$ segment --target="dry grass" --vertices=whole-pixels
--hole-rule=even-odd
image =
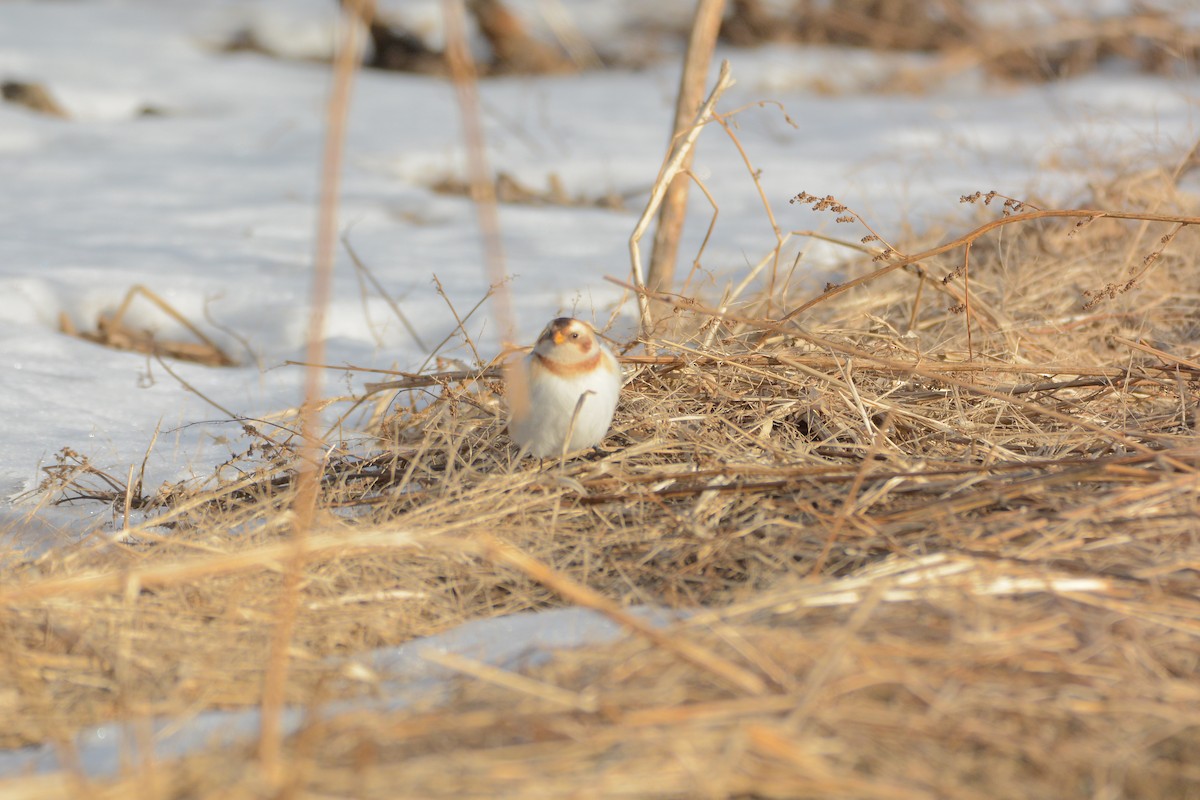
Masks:
[[[1175,0],[1129,4],[1129,8],[1097,8],[1084,4],[1046,0],[1024,4],[1005,15],[994,14],[996,6],[977,0],[798,0],[783,7],[758,0],[733,0],[733,13],[726,19],[722,35],[733,44],[748,46],[770,41],[857,47],[879,50],[937,53],[938,65],[922,74],[905,75],[891,84],[898,89],[919,90],[946,73],[977,67],[993,79],[1027,81],[1062,79],[1092,72],[1104,63],[1117,61],[1152,74],[1190,74],[1200,53],[1200,31],[1187,21],[1188,3]]]
[[[517,682],[466,678],[448,706],[320,717],[287,741],[288,788],[305,796],[1200,797],[1200,552],[1195,395],[1200,373],[1200,281],[1194,269],[1196,202],[1174,189],[1181,169],[1106,188],[1105,208],[1156,211],[1165,222],[1084,214],[1064,220],[1021,205],[979,207],[980,219],[1006,222],[963,245],[906,266],[897,252],[845,265],[851,281],[804,305],[779,275],[775,288],[717,319],[699,300],[678,300],[648,354],[626,356],[629,379],[605,452],[555,465],[513,464],[495,368],[405,377],[394,413],[376,422],[380,438],[342,442],[325,461],[317,521],[305,547],[286,698],[305,707],[372,693],[377,684],[325,657],[353,656],[478,619],[577,602],[617,615],[630,603],[702,610],[686,624],[610,646],[563,653]],[[288,534],[299,446],[276,431],[249,431],[250,449],[203,484],[165,487],[153,496],[72,462],[55,474],[60,495],[80,492],[153,515],[122,543],[54,551],[32,561],[10,556],[0,588],[0,746],[58,742],[95,723],[157,716],[181,720],[207,709],[256,707],[285,567],[294,552]],[[250,748],[213,748],[103,781],[69,775],[8,780],[0,789],[33,798],[86,789],[105,796],[261,797],[273,793]]]
[[[95,331],[79,330],[66,312],[60,312],[59,321],[60,332],[119,350],[126,350],[218,367],[236,366],[237,362],[199,328],[159,295],[141,284],[129,288],[115,312],[102,314],[98,317]],[[157,336],[153,330],[134,328],[126,322],[125,317],[134,300],[139,297],[145,298],[145,302],[158,308],[163,314],[193,334],[198,341],[168,340]]]

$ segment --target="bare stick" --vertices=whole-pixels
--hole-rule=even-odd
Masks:
[[[700,268],[701,260],[713,233],[719,214],[719,206],[712,194],[701,180],[690,169],[685,172],[702,192],[712,208],[712,214],[706,232],[694,258],[692,267],[681,291],[686,293],[693,277]]]
[[[774,255],[772,273],[772,278],[768,291],[767,297],[768,309],[772,301],[775,278],[778,271],[778,262],[785,240],[761,182],[761,170],[755,168],[743,146],[728,120],[729,115],[714,114],[715,119],[729,137],[738,151],[749,174],[755,186],[776,240],[776,246],[773,251]],[[792,122],[785,112],[783,117]]]
[[[970,286],[969,281],[969,259],[972,242],[964,244],[963,253],[963,269],[964,300],[962,305],[964,314],[967,340],[968,360],[974,360],[972,339],[971,320]]]
[[[134,296],[139,294],[144,297],[202,341],[207,346],[212,350],[218,365],[231,366],[237,363],[215,342],[173,307],[154,292],[142,284],[136,284],[129,289],[118,309],[110,320],[114,327],[123,324],[123,317],[131,303]]]
[[[471,659],[450,651],[440,651],[432,648],[421,651],[421,657],[434,663],[491,684],[546,701],[550,703],[586,713],[594,713],[598,706],[596,696],[591,692],[578,693],[482,662]]]
[[[671,153],[654,184],[649,201],[630,238],[630,246],[632,273],[635,286],[639,289],[638,298],[642,332],[647,334],[652,324],[649,300],[644,291],[646,285],[639,244],[654,215],[661,205],[671,181],[685,169],[684,162],[691,152],[702,128],[712,117],[713,108],[723,92],[733,84],[728,61],[724,61],[716,84],[684,136]]]
[[[769,693],[770,689],[759,676],[686,639],[671,635],[620,607],[617,603],[586,586],[573,581],[540,561],[488,535],[478,538],[486,557],[495,562],[509,565],[574,603],[596,610],[665,650],[669,651],[747,694],[760,695]]]
[[[341,240],[358,273],[370,283],[400,321],[418,346],[424,351],[428,352],[428,347],[424,342],[415,328],[400,308],[398,303],[388,293],[379,281],[358,255],[350,243],[347,233],[342,236]]]
[[[276,614],[276,625],[271,639],[263,686],[260,737],[258,751],[264,773],[269,782],[278,787],[283,780],[281,716],[286,695],[289,667],[289,651],[298,608],[301,578],[308,536],[315,517],[321,470],[319,460],[322,447],[317,431],[322,369],[310,367],[305,369],[305,395],[301,411],[302,459],[298,475],[291,530],[292,546]],[[323,363],[325,318],[330,294],[337,236],[337,208],[342,158],[351,89],[359,52],[359,19],[364,12],[365,0],[346,0],[347,17],[333,65],[333,82],[326,111],[327,128],[322,161],[321,186],[314,258],[314,268],[306,359],[311,364]]]
[[[591,390],[587,390],[580,395],[576,402],[567,430],[560,454],[560,467],[565,463],[569,448],[579,416],[588,397],[596,393]]]
[[[671,140],[673,145],[684,134],[700,105],[725,6],[724,0],[699,0],[695,13],[679,87]],[[647,285],[653,290],[669,290],[673,283],[679,241],[686,216],[689,183],[685,175],[677,174],[669,181],[660,211],[651,253]],[[681,172],[690,169],[691,153],[689,149],[681,163]]]
[[[467,40],[462,0],[443,0],[442,6],[446,33],[445,53],[448,67],[457,93],[467,152],[468,176],[483,242],[483,255],[489,283],[494,289],[493,308],[503,344],[511,342],[516,334],[499,224],[495,186],[485,152],[485,140],[476,79],[477,73]],[[529,404],[529,390],[520,371],[510,360],[505,367],[505,380],[508,387],[510,408],[514,414],[522,414]]]

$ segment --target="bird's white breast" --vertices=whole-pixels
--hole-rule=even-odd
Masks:
[[[569,430],[571,435],[566,451],[579,450],[596,444],[607,434],[618,399],[621,383],[621,375],[618,363],[607,347],[601,345],[601,357],[596,369],[583,374],[562,376],[555,374],[539,363],[536,354],[530,354],[522,363],[529,390],[529,407],[522,413],[516,410],[510,424],[510,434],[516,443],[531,454],[540,458],[561,454]],[[576,405],[585,397],[576,416]]]

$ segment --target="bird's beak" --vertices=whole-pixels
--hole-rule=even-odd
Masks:
[[[561,345],[565,340],[565,336],[561,330],[556,330],[553,334],[553,340],[556,345]]]

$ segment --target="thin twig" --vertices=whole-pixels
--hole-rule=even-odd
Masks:
[[[685,167],[685,162],[690,154],[701,131],[711,118],[716,102],[728,87],[733,85],[728,60],[722,63],[718,79],[712,91],[684,136],[670,152],[656,180],[646,207],[630,238],[631,267],[634,285],[640,288],[645,288],[645,278],[639,244],[661,204],[671,182]],[[649,302],[643,294],[639,293],[638,298],[641,328],[647,334],[652,326]]]
[[[370,283],[377,293],[388,305],[396,317],[403,325],[419,348],[423,351],[428,352],[428,348],[417,331],[399,305],[384,288],[374,274],[361,259],[349,241],[349,231],[342,234],[341,241],[358,273]]]
[[[698,0],[694,14],[677,95],[671,142],[673,149],[691,124],[702,97],[709,67],[722,21],[725,0]],[[647,285],[657,290],[670,290],[673,283],[679,241],[686,216],[688,183],[683,174],[689,171],[692,155],[690,147],[681,159],[679,172],[668,180],[661,206],[652,246]]]
[[[270,641],[262,693],[259,756],[265,776],[272,785],[280,786],[285,778],[282,760],[282,714],[287,690],[291,642],[299,605],[300,586],[308,538],[314,521],[321,474],[320,455],[323,446],[318,433],[322,372],[318,367],[305,368],[304,400],[301,409],[300,428],[303,440],[296,492],[292,507],[291,546],[276,611],[276,622]],[[330,295],[337,237],[337,211],[345,133],[352,85],[359,58],[358,24],[366,6],[366,0],[344,0],[345,14],[342,36],[333,62],[333,83],[328,100],[314,259],[314,266],[306,360],[317,365],[325,360],[325,322]]]
[[[446,35],[445,58],[455,89],[463,128],[472,198],[481,234],[485,267],[492,293],[493,309],[502,343],[510,343],[515,336],[515,320],[507,276],[494,181],[487,159],[485,133],[480,107],[476,68],[467,39],[464,10],[462,0],[443,0],[442,6]],[[522,373],[514,366],[505,366],[505,376],[509,391],[510,408],[519,415],[529,406],[529,392]]]
[[[616,603],[584,585],[574,582],[564,575],[521,551],[486,534],[477,540],[489,559],[515,568],[574,603],[596,610],[653,643],[719,678],[724,682],[748,694],[761,696],[770,690],[761,677],[679,636],[673,636],[623,609]]]

